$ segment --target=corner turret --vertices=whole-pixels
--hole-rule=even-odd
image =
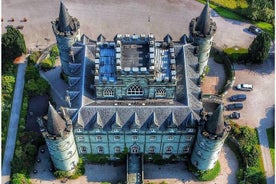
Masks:
[[[197,47],[195,50],[195,54],[196,54],[198,58],[199,66],[198,71],[200,75],[202,75],[208,63],[209,55],[212,44],[212,40],[217,28],[215,22],[210,18],[209,1],[207,1],[205,6],[202,11],[199,17],[195,18],[192,19],[190,23],[190,29],[189,27],[190,32],[190,36],[194,43]]]
[[[60,6],[59,17],[54,21],[52,21],[52,25],[53,31],[56,37],[57,43],[59,50],[62,67],[62,72],[66,75],[68,76],[70,72],[69,66],[69,62],[71,61],[70,53],[71,49],[72,46],[75,42],[80,40],[80,33],[79,31],[80,25],[79,21],[75,18],[69,15],[67,8],[65,6],[61,0]]]
[[[200,127],[197,134],[197,138],[195,144],[192,154],[191,159],[192,164],[198,169],[201,170],[207,170],[212,169],[215,165],[217,161],[224,142],[228,135],[231,128],[229,124],[225,123],[223,115],[223,105],[221,104],[220,103],[209,119],[205,122],[204,126]]]
[[[46,142],[50,155],[52,161],[56,169],[69,172],[69,174],[75,172],[75,167],[79,160],[79,158],[74,138],[73,133],[73,129],[72,124],[70,119],[64,120],[54,108],[51,104],[49,104],[48,113],[47,117],[38,119],[38,123],[40,127],[41,132]]]

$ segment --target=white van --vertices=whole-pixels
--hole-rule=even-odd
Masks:
[[[249,91],[253,90],[253,85],[251,84],[238,84],[236,87],[237,90],[245,91]]]

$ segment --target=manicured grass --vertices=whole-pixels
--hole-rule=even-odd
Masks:
[[[272,24],[264,22],[257,22],[259,23],[255,23],[255,25],[265,31],[270,35],[273,40],[275,36],[274,33],[274,29]]]
[[[275,127],[271,127],[273,128],[269,128],[265,131],[267,131],[268,143],[269,141],[270,155],[271,157],[274,170],[275,170],[275,129],[274,131]]]
[[[217,177],[219,175],[220,171],[220,164],[217,160],[217,162],[213,169],[207,171],[203,171],[199,172],[198,180],[199,179],[201,181],[211,181]]]
[[[224,51],[228,56],[232,62],[238,62],[244,60],[246,60],[248,52],[248,49],[244,48],[236,47],[230,47],[232,48],[228,48],[224,49]]]
[[[226,18],[236,20],[243,21],[247,20],[245,18],[237,14],[232,11],[218,5],[210,4],[210,7],[214,10],[221,16]],[[197,0],[200,2],[205,4],[206,2],[207,1],[201,0]]]
[[[211,3],[219,5],[225,7],[229,8],[229,9],[246,8],[248,7],[248,4],[246,0],[237,0],[239,1],[235,0],[211,0]]]

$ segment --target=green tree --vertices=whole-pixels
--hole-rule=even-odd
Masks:
[[[19,173],[15,173],[17,174],[13,174],[11,180],[11,184],[31,184],[30,180],[23,174]]]
[[[11,95],[13,91],[15,82],[15,77],[11,75],[5,75],[3,76],[2,77],[2,95],[4,94]]]
[[[259,34],[253,41],[248,50],[249,61],[253,62],[254,63],[261,64],[267,57],[269,53],[269,51],[271,44],[271,39],[269,35],[265,32],[264,32],[260,34]]]
[[[22,53],[26,53],[26,47],[24,37],[20,32],[20,31],[10,26],[7,27],[7,32],[2,35],[2,58],[4,58],[6,60],[13,60],[17,57],[22,55]]]
[[[53,66],[53,65],[52,61],[48,58],[44,59],[40,64],[41,68],[44,70],[48,70],[52,68]]]
[[[57,45],[53,46],[50,52],[50,56],[54,57],[55,59],[58,55],[59,57],[59,51]]]

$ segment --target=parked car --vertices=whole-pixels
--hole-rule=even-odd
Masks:
[[[232,102],[238,101],[242,101],[246,100],[246,95],[244,94],[236,94],[238,95],[234,95],[229,98],[229,101],[234,101]]]
[[[229,117],[231,119],[239,119],[240,117],[240,113],[236,112],[234,112],[230,114]]]
[[[253,85],[251,84],[238,84],[236,87],[237,90],[245,91],[249,91],[253,90]]]
[[[257,35],[263,32],[261,29],[255,26],[251,25],[248,29],[249,31]]]
[[[231,103],[233,104],[229,104],[226,106],[226,110],[239,110],[243,108],[243,104],[241,103]]]

